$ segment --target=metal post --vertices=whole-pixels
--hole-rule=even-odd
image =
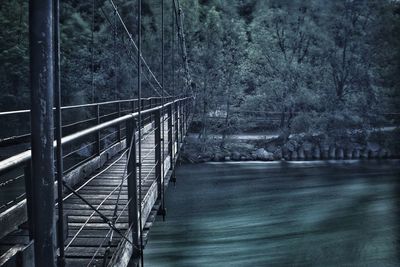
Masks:
[[[54,139],[53,126],[53,109],[54,63],[53,30],[53,0],[30,0],[29,4],[29,26],[30,65],[31,103],[31,136],[32,158],[33,212],[35,212],[34,219],[35,265],[36,266],[56,266],[55,255],[55,250],[56,246],[55,239],[54,180],[54,158],[53,143]]]
[[[98,157],[101,153],[101,140],[100,131],[97,131],[96,136],[96,154]],[[98,103],[96,106],[96,113],[97,125],[101,124],[100,123],[100,106]]]
[[[58,267],[62,267],[65,266],[65,258],[64,235],[64,219],[63,196],[63,174],[62,141],[62,124],[61,101],[61,94],[60,71],[60,36],[59,19],[60,13],[59,0],[54,0],[54,51],[54,70],[55,74],[54,79],[55,99],[56,115],[56,140],[57,144],[56,151],[57,183],[57,197],[58,209],[57,232],[57,242],[59,254],[58,253],[57,263]]]
[[[184,138],[186,131],[186,100],[183,100],[182,108],[183,124],[183,138]]]
[[[180,143],[183,143],[183,128],[184,130],[183,126],[184,122],[183,109],[183,105],[182,101],[183,103],[182,99],[179,103],[179,114],[180,130]]]
[[[178,114],[179,108],[179,102],[175,102],[174,105],[174,118],[175,116],[174,123],[174,129],[175,135],[174,142],[176,142],[176,147],[177,145],[175,152],[174,150],[175,155],[176,155],[179,149],[179,118]]]
[[[161,125],[160,121],[161,113],[159,109],[155,111],[154,121],[155,119],[155,162],[156,166],[155,170],[156,174],[156,178],[158,182],[158,196],[161,197]]]
[[[34,222],[33,201],[33,190],[31,170],[31,161],[29,161],[25,167],[24,171],[25,187],[26,196],[27,202],[27,210],[28,222],[29,234],[29,238],[31,241],[34,237]]]
[[[162,108],[161,109],[161,117],[160,115],[161,123],[161,137],[160,141],[161,149],[162,153],[160,158],[161,160],[161,186],[162,184],[161,191],[161,202],[162,200],[161,207],[161,213],[163,216],[163,220],[165,220],[165,197],[164,199],[165,191],[164,179],[165,175],[164,171],[165,157],[165,144],[164,139],[165,121],[164,98],[164,0],[161,0],[161,56],[161,84],[162,88],[161,103]]]
[[[91,35],[91,77],[92,95],[92,103],[95,103],[95,88],[94,69],[94,39],[95,21],[95,1],[97,0],[92,0],[92,16]]]
[[[118,70],[117,57],[117,29],[118,31],[117,26],[118,26],[117,21],[117,12],[118,11],[114,10],[113,19],[114,17],[113,26],[113,57],[114,81],[114,86],[115,96],[115,100],[119,100],[120,98],[120,94],[118,88],[118,79],[117,72],[118,74],[117,68]]]
[[[183,117],[183,136],[185,136],[186,132],[187,125],[186,120],[187,120],[186,107],[186,98],[183,102],[183,107],[182,105],[183,113],[182,111]]]
[[[126,122],[126,135],[127,147],[131,149],[130,155],[128,160],[127,169],[128,179],[127,177],[128,185],[128,195],[129,205],[128,209],[129,221],[129,225],[132,229],[132,242],[135,246],[140,247],[139,238],[139,227],[138,206],[139,208],[137,191],[138,185],[137,168],[136,157],[137,159],[136,150],[136,138],[135,133],[137,125],[135,119],[131,119]],[[133,255],[133,257],[139,257],[139,251],[135,251],[136,255]]]
[[[189,106],[188,108],[189,102],[187,98],[185,101],[185,113],[184,111],[185,115],[185,136],[188,130],[188,126],[189,112]]]
[[[172,0],[172,9],[171,7],[172,12],[172,16],[171,21],[172,25],[171,26],[172,30],[172,34],[171,55],[172,75],[172,88],[171,92],[175,95],[175,17],[174,2],[176,0]]]
[[[117,128],[118,126],[117,132],[118,130],[117,135],[118,140],[120,143],[122,139],[121,136],[121,126],[119,123],[118,125]],[[117,109],[118,117],[121,117],[121,104],[119,101],[117,104]]]
[[[162,173],[163,164],[162,161],[161,152],[162,154],[161,147],[162,143],[161,130],[161,112],[158,108],[155,112],[154,116],[155,124],[155,165],[156,163],[155,171],[158,187],[158,197],[161,203],[159,214],[165,216],[164,211],[164,198],[163,191],[164,181]]]
[[[143,267],[144,263],[143,247],[142,214],[141,201],[142,203],[142,186],[141,175],[142,171],[141,142],[142,135],[141,134],[142,123],[141,112],[142,107],[141,90],[142,61],[141,49],[142,37],[142,0],[138,0],[137,16],[138,20],[137,26],[138,32],[137,37],[138,35],[138,40],[137,44],[138,50],[137,56],[138,82],[138,119],[139,123],[138,132],[138,149],[139,153],[138,157],[139,167],[138,174],[139,172],[139,201],[140,205],[139,212],[139,219],[140,241],[140,258],[141,266]]]
[[[172,170],[174,165],[173,162],[173,147],[172,149],[173,143],[172,136],[173,132],[172,125],[173,125],[172,120],[172,104],[169,104],[167,108],[168,123],[167,127],[168,133],[168,153],[170,157],[170,170]]]
[[[178,106],[177,102],[174,102],[173,107],[174,118],[173,121],[174,121],[173,126],[173,133],[174,137],[173,148],[174,148],[173,155],[173,164],[177,163],[176,162],[176,159],[179,147],[179,143],[178,136],[179,138],[178,131]],[[173,173],[172,177],[172,181],[174,184],[175,186],[176,182],[175,167]]]
[[[131,103],[131,107],[132,113],[134,113],[136,108],[134,107],[136,107],[135,102],[135,100],[132,100]]]

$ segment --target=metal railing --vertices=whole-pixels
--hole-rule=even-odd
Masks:
[[[160,204],[161,215],[165,216],[164,201],[164,191],[166,171],[173,170],[179,148],[188,127],[192,101],[190,97],[174,99],[160,105],[158,101],[150,100],[141,112],[141,116],[146,120],[142,125],[136,125],[138,113],[132,100],[132,109],[125,112],[121,109],[117,117],[106,121],[97,120],[97,124],[62,137],[62,144],[63,148],[75,143],[80,145],[82,150],[94,145],[94,154],[88,155],[87,159],[80,160],[77,164],[71,167],[66,173],[71,171],[92,158],[99,157],[101,152],[109,150],[115,143],[111,142],[101,147],[101,140],[100,133],[109,129],[113,129],[107,136],[115,135],[116,143],[126,139],[126,147],[120,146],[121,155],[116,160],[76,189],[72,189],[72,186],[65,181],[65,174],[63,184],[54,184],[58,187],[65,187],[63,191],[70,193],[62,198],[64,202],[72,196],[76,196],[91,208],[93,212],[74,234],[60,249],[67,252],[94,215],[99,216],[110,228],[93,255],[91,262],[98,257],[99,251],[109,244],[106,240],[114,234],[119,235],[121,240],[127,242],[137,248],[144,246],[136,238],[119,228],[119,220],[123,214],[129,214],[129,230],[136,229],[141,225],[138,220],[142,221],[142,210],[139,211],[140,217],[138,219],[138,204],[143,202],[142,196],[137,196],[138,188],[147,181],[156,183],[157,198]],[[0,161],[0,174],[19,172],[15,179],[25,182],[25,191],[17,198],[18,204],[9,202],[8,206],[13,206],[1,214],[8,216],[14,215],[5,213],[15,207],[22,209],[25,204],[19,205],[26,196],[28,218],[17,218],[14,225],[1,225],[0,237],[5,235],[27,219],[30,234],[34,226],[30,223],[33,217],[32,201],[31,180],[31,154],[29,150]],[[97,206],[93,205],[82,197],[79,192],[94,179],[119,162],[123,157],[127,157],[125,171],[122,176],[121,183],[113,188]],[[110,200],[110,196],[121,191],[123,184],[128,186],[128,200],[118,204],[119,196],[116,205],[115,216],[109,219],[98,210],[103,205]],[[136,151],[139,140],[150,145],[141,148],[147,152]],[[63,153],[63,161],[74,154],[78,150]],[[137,127],[147,127],[147,131],[142,131],[142,136],[137,136]],[[137,177],[137,168],[144,168],[141,177]],[[141,162],[137,161],[137,153],[142,153]],[[92,136],[96,137],[92,143],[88,141]],[[0,189],[0,192],[7,189],[7,184]],[[143,214],[145,221],[148,214]],[[142,236],[142,228],[138,231]],[[104,134],[103,139],[109,138]],[[56,148],[56,142],[52,145]],[[91,104],[90,106],[100,106]],[[169,157],[169,161],[165,161]]]
[[[129,99],[131,100],[114,101],[99,103],[82,105],[68,106],[62,108],[63,116],[73,116],[75,119],[63,120],[63,136],[62,140],[63,148],[63,158],[65,169],[64,174],[69,172],[96,157],[125,138],[126,132],[125,122],[131,118],[137,117],[137,99]],[[0,181],[0,193],[5,192],[12,187],[14,194],[10,194],[8,199],[3,198],[0,204],[0,212],[13,204],[15,199],[20,200],[25,193],[15,189],[17,187],[23,187],[24,179],[23,170],[29,163],[31,156],[31,151],[27,150],[0,161],[0,174],[2,178]],[[154,112],[160,109],[161,98],[154,97],[152,98],[142,99],[142,126],[151,123],[154,116]],[[82,114],[82,110],[95,109],[95,116],[83,119],[76,119],[78,116],[70,115]],[[16,111],[0,112],[0,119],[3,116],[25,115],[31,111],[27,110],[20,110]],[[188,98],[178,99],[174,99],[170,96],[163,108],[168,108],[169,105],[182,101]],[[30,137],[28,133],[24,135]]]
[[[0,112],[0,125],[3,130],[3,136],[0,137],[0,146],[4,149],[12,147],[14,154],[1,161],[0,168],[0,193],[6,189],[13,189],[14,194],[10,193],[9,197],[3,197],[0,202],[0,211],[11,204],[13,198],[17,198],[21,196],[21,192],[14,189],[22,187],[23,181],[22,177],[14,172],[7,173],[8,165],[12,166],[13,162],[17,162],[28,159],[31,151],[20,151],[29,147],[30,141],[30,110],[17,110],[13,111]],[[64,136],[72,135],[78,132],[103,123],[111,121],[122,116],[136,112],[138,106],[137,99],[130,99],[128,100],[112,101],[90,104],[68,106],[62,107],[62,127]],[[66,138],[67,141],[63,147],[64,152],[63,158],[65,169],[64,174],[83,164],[115,144],[121,141],[126,136],[126,129],[124,125],[116,125],[99,130],[94,134],[88,136],[86,140],[73,140]],[[147,109],[155,107],[161,103],[162,99],[158,97],[150,97],[152,98],[142,99],[142,107]],[[6,135],[5,129],[14,129],[14,136]],[[149,123],[151,115],[144,116],[144,124]],[[175,98],[169,96],[165,101],[170,101]],[[14,146],[22,143],[26,144],[24,147]]]
[[[61,108],[63,121],[62,126],[63,131],[66,135],[88,127],[95,124],[100,120],[102,122],[107,121],[120,116],[122,114],[126,114],[137,110],[137,99],[130,99],[126,100],[120,100],[88,104],[65,106]],[[8,111],[0,112],[0,126],[2,130],[0,134],[0,147],[30,142],[30,110],[15,110],[13,111]],[[141,100],[143,109],[161,105],[162,97],[150,97]],[[174,97],[165,97],[165,101],[170,101],[174,99]]]

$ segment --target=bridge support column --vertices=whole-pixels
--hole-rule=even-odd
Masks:
[[[118,124],[117,129],[117,137],[119,142],[121,142],[122,138],[121,133],[121,126],[122,125]],[[121,117],[121,102],[118,102],[117,105],[117,109],[118,117]]]
[[[29,26],[30,62],[31,106],[31,136],[32,158],[32,190],[33,225],[34,229],[33,234],[34,242],[35,266],[56,266],[56,244],[55,240],[56,234],[55,222],[54,173],[54,158],[53,143],[54,139],[53,126],[53,104],[54,70],[53,24],[53,0],[30,0],[29,5]]]
[[[100,131],[97,131],[96,136],[96,155],[99,156],[100,156],[101,152],[101,138]],[[97,125],[99,125],[101,121],[100,118],[100,106],[98,103],[96,106],[96,121]]]
[[[177,149],[174,151],[174,155],[175,157],[177,153],[179,148],[178,149],[179,143],[179,125],[178,108],[179,106],[177,102],[175,102],[174,105],[174,142],[176,142]]]
[[[172,164],[175,164],[178,151],[179,147],[179,143],[178,126],[178,103],[176,102],[174,102],[173,107],[173,130],[170,131],[173,131],[173,148],[174,148],[173,152],[173,156],[171,160],[173,160],[174,163]],[[176,184],[176,180],[175,169],[173,172],[172,178],[172,182],[175,184]]]
[[[126,135],[127,147],[131,148],[128,154],[127,172],[128,176],[127,178],[128,188],[128,199],[130,200],[128,208],[129,226],[132,230],[132,242],[135,247],[140,248],[140,238],[139,219],[138,215],[141,207],[141,203],[138,203],[138,196],[137,191],[138,185],[137,166],[136,143],[136,138],[135,134],[137,125],[135,119],[131,119],[126,122]],[[134,248],[132,258],[140,258],[140,251]]]
[[[182,106],[183,110],[183,137],[185,136],[187,128],[187,100],[186,98],[183,102],[183,108]]]
[[[183,106],[183,101],[180,101],[179,104],[179,118],[180,134],[180,143],[183,143],[183,137],[184,123]]]
[[[157,181],[158,186],[158,198],[160,202],[161,206],[160,204],[159,215],[163,215],[163,219],[165,219],[165,215],[164,190],[163,164],[161,154],[162,153],[161,146],[162,141],[161,128],[161,110],[159,109],[157,110],[156,110],[154,115],[155,125],[155,165],[156,163],[155,169],[155,173]]]
[[[168,169],[172,170],[174,165],[173,158],[173,130],[172,126],[173,124],[172,122],[173,118],[172,105],[169,105],[167,108],[167,114],[168,120],[167,124],[168,134],[168,154],[170,158],[170,168]]]

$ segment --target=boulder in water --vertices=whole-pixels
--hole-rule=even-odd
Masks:
[[[236,152],[232,152],[231,155],[231,159],[235,161],[237,161],[241,160],[241,154],[239,152],[235,151]]]
[[[274,153],[278,148],[275,144],[271,143],[267,145],[266,150],[267,152]]]
[[[273,160],[273,154],[269,152],[262,148],[258,149],[255,152],[256,159],[266,161]]]
[[[214,154],[213,161],[220,162],[220,161],[224,161],[225,157],[224,155],[218,152]]]

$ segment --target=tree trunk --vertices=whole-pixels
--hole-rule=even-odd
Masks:
[[[226,137],[229,130],[230,112],[230,103],[229,90],[226,90],[226,109],[225,122],[225,126],[223,130],[222,140],[221,145],[222,149],[225,145]]]

